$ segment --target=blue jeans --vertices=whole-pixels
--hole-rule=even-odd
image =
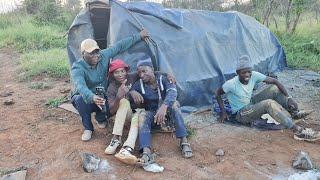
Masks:
[[[151,141],[152,137],[151,134],[151,130],[156,127],[159,126],[154,123],[154,117],[156,113],[155,111],[146,111],[144,118],[140,119],[139,120],[139,142],[140,150],[141,150],[146,147],[151,147]],[[168,107],[168,110],[173,121],[175,126],[175,133],[177,138],[187,137],[187,132],[181,112],[180,107],[178,102],[177,101],[171,106],[173,107]]]
[[[81,117],[83,126],[85,130],[89,130],[93,131],[93,125],[91,121],[91,113],[95,112],[96,113],[95,117],[98,122],[101,123],[107,120],[106,116],[108,116],[109,118],[110,114],[109,109],[107,101],[106,102],[106,108],[107,112],[105,113],[101,112],[100,108],[95,104],[94,103],[90,104],[85,103],[81,95],[74,95],[71,100],[71,101],[73,105],[78,111]]]

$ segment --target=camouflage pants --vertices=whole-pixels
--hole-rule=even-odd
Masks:
[[[267,85],[267,87],[260,89],[252,98],[252,103],[248,105],[239,111],[236,116],[236,120],[244,124],[249,124],[253,122],[254,120],[258,119],[264,114],[269,114],[271,117],[284,126],[289,129],[293,127],[293,121],[289,112],[288,111],[288,98],[281,92],[280,91],[277,86],[273,85]]]

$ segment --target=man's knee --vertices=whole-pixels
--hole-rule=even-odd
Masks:
[[[270,89],[269,90],[274,93],[280,93],[280,88],[279,90],[278,86],[274,85],[270,85]]]
[[[147,112],[145,111],[141,111],[139,114],[139,119],[138,117],[139,125],[139,130],[144,130],[144,129],[149,127],[149,123],[151,127],[151,125],[150,121],[154,120],[153,119],[153,113],[148,111]]]
[[[276,101],[272,99],[266,99],[268,100],[264,100],[263,102],[265,106],[265,108],[272,109],[281,108],[282,106]]]
[[[124,107],[130,107],[130,103],[127,99],[123,98],[122,98],[119,103],[119,106]]]
[[[177,101],[175,101],[172,106],[171,109],[176,111],[180,109],[180,103]]]

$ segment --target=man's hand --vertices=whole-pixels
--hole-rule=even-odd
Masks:
[[[100,107],[105,105],[105,99],[98,96],[99,95],[94,95],[93,98],[94,103],[99,107],[102,108]]]
[[[225,120],[229,120],[228,116],[226,112],[222,112],[220,116],[219,121],[222,123],[224,123]]]
[[[170,83],[176,84],[176,80],[174,76],[170,73],[167,74],[167,79],[168,79]]]
[[[146,41],[146,39],[150,37],[150,36],[149,32],[145,29],[143,29],[140,33],[141,39],[145,41]]]
[[[129,93],[133,99],[135,104],[139,105],[144,103],[144,100],[141,94],[138,92],[134,90],[130,91]]]
[[[292,98],[288,98],[288,103],[287,103],[290,110],[298,110],[298,105]]]
[[[129,92],[129,88],[124,84],[128,81],[126,79],[125,82],[124,80],[119,88],[116,96],[119,100],[125,97],[125,95]]]
[[[159,125],[163,124],[165,120],[165,116],[167,112],[167,108],[168,106],[164,104],[162,104],[160,108],[158,110],[155,116],[154,117],[154,124],[155,122],[158,126]]]

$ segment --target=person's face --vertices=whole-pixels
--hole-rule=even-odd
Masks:
[[[126,79],[127,75],[127,72],[125,68],[120,68],[116,69],[113,73],[113,76],[116,81],[121,83],[122,82]]]
[[[240,82],[248,83],[250,79],[252,74],[252,69],[250,68],[246,68],[248,69],[242,69],[237,71],[237,73],[239,77]]]
[[[155,76],[154,77],[154,72],[153,68],[152,68],[148,66],[139,66],[138,68],[138,72],[139,76],[142,80],[143,82],[147,83],[151,82],[151,81]]]
[[[97,65],[98,61],[99,63],[100,57],[100,53],[99,51],[101,50],[97,49],[91,52],[92,53],[84,52],[83,53],[84,60],[90,65],[93,66]]]

